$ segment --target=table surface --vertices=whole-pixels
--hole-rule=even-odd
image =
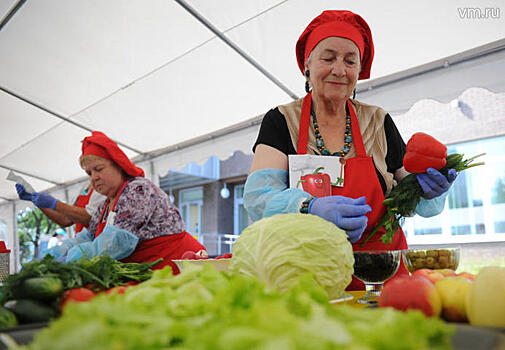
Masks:
[[[364,308],[370,305],[368,304],[366,304],[358,303],[357,300],[362,297],[365,293],[365,291],[348,291],[347,293],[352,295],[354,297],[353,299],[346,302],[345,301],[346,304],[356,308]]]

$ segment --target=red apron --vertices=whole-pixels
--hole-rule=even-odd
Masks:
[[[80,194],[77,198],[74,204],[74,206],[82,208],[85,208],[89,201],[93,192],[93,188],[90,189],[88,186],[88,191],[86,195]],[[80,232],[83,228],[87,227],[87,226],[81,223],[77,222],[75,224],[75,232],[76,234]]]
[[[372,207],[372,211],[367,214],[368,220],[367,226],[360,240],[353,245],[353,250],[357,251],[362,250],[392,250],[407,249],[407,244],[405,236],[400,227],[396,233],[391,244],[383,244],[380,238],[382,234],[386,232],[383,226],[364,246],[360,246],[361,243],[377,224],[385,213],[387,208],[383,205],[384,198],[383,191],[376,173],[372,157],[368,157],[365,150],[357,118],[350,101],[347,101],[351,119],[352,136],[356,151],[356,157],[346,159],[344,170],[344,186],[340,187],[332,186],[332,195],[339,195],[354,198],[365,196],[368,204]],[[310,92],[304,99],[302,106],[298,146],[297,151],[298,154],[307,154],[308,133],[310,122],[311,100]],[[365,290],[365,284],[353,276],[353,280],[346,290]],[[402,274],[409,274],[401,258],[401,264],[399,270],[393,278],[397,277]]]
[[[151,239],[143,241],[139,241],[133,253],[129,256],[121,260],[121,262],[133,262],[137,263],[150,262],[163,258],[163,261],[154,266],[153,269],[160,269],[170,264],[174,275],[180,273],[178,266],[171,260],[176,259],[181,259],[183,254],[188,251],[196,252],[206,249],[198,240],[185,231],[184,231],[176,234],[161,236]],[[109,199],[107,199],[101,214],[95,238],[99,236],[103,231],[106,225],[106,221],[103,221],[105,213],[108,209]],[[128,181],[125,181],[120,189],[119,193],[112,206],[111,211],[113,211],[122,192]]]

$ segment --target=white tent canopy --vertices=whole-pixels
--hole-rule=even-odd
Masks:
[[[486,0],[478,3],[479,8],[466,8],[459,0],[410,2],[396,0],[378,3],[373,1],[285,0],[234,1],[230,0],[107,0],[0,0],[0,173],[0,215],[12,229],[17,196],[12,182],[4,180],[10,168],[25,176],[38,191],[53,188],[55,196],[68,200],[78,189],[84,174],[77,164],[81,141],[92,130],[101,130],[119,143],[128,155],[135,158],[153,180],[174,168],[182,168],[189,162],[203,163],[212,154],[224,159],[236,150],[249,151],[257,131],[260,116],[271,108],[304,94],[304,80],[296,64],[294,49],[297,38],[311,19],[326,9],[338,8],[351,10],[363,16],[372,28],[376,52],[371,79],[358,86],[358,98],[383,106],[394,114],[403,113],[420,98],[434,98],[446,102],[473,86],[483,87],[495,92],[505,92],[503,75],[505,26],[503,3],[498,0]]]
[[[76,160],[80,151],[80,140],[92,130],[101,130],[123,145],[128,155],[135,156],[180,143],[244,121],[263,113],[273,106],[290,101],[293,95],[303,96],[303,78],[297,68],[294,56],[294,44],[305,25],[321,11],[335,6],[334,1],[187,1],[150,0],[72,1],[45,0],[24,2],[0,32],[0,115],[2,127],[0,133],[0,198],[16,199],[13,185],[3,180],[6,169],[14,169],[37,178],[34,184],[39,191],[83,176]],[[505,37],[504,19],[500,16],[479,19],[462,17],[461,3],[455,0],[446,2],[426,1],[407,5],[399,0],[378,4],[370,1],[346,1],[339,3],[339,7],[360,13],[372,27],[377,52],[372,71],[372,78],[378,78],[455,54]],[[204,20],[284,86],[283,90],[200,21]],[[2,0],[0,10],[4,18],[19,1]],[[499,8],[500,1],[485,1],[478,4],[483,8]]]

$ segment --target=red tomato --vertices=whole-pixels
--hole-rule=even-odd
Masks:
[[[61,304],[62,309],[67,303],[71,301],[74,302],[84,302],[88,301],[93,298],[96,294],[92,291],[90,289],[84,288],[77,288],[69,290],[65,292],[64,292]]]
[[[220,256],[218,256],[214,259],[228,259],[232,257],[232,253],[226,253]]]
[[[107,294],[124,294],[126,290],[127,286],[119,286],[108,289],[104,292]]]

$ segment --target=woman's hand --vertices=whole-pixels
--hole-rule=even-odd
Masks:
[[[453,169],[449,169],[447,177],[434,168],[428,168],[425,173],[417,174],[417,179],[424,193],[423,196],[426,199],[432,199],[438,197],[444,193],[448,191],[452,184],[455,180],[457,176],[457,172]]]
[[[36,192],[32,194],[32,201],[37,207],[42,208],[49,208],[53,210],[54,210],[57,202],[57,199],[46,193],[42,192]]]
[[[20,199],[30,201],[32,201],[32,194],[27,192],[24,187],[23,185],[16,183],[16,190]]]
[[[308,213],[319,216],[324,219],[334,223],[338,227],[346,231],[347,234],[351,243],[357,242],[361,237],[366,228],[368,219],[366,214],[372,210],[370,206],[366,204],[366,197],[362,197],[355,199],[342,196],[327,196],[329,197],[316,198],[309,203]]]

